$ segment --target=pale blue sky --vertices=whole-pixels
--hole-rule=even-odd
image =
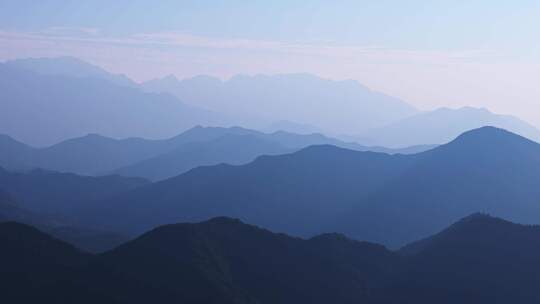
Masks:
[[[139,81],[172,73],[180,77],[188,77],[199,74],[209,74],[225,78],[235,74],[307,72],[334,79],[356,79],[371,87],[403,98],[421,108],[428,109],[440,106],[485,106],[497,112],[515,114],[540,126],[540,90],[535,82],[540,76],[540,1],[434,0],[320,1],[277,0],[269,1],[214,0],[182,1],[92,0],[0,0],[0,60],[26,57],[72,55],[100,65],[114,72],[122,72]]]
[[[510,49],[515,46],[538,46],[538,41],[529,35],[533,32],[540,33],[540,1],[519,0],[515,1],[487,0],[411,0],[403,1],[376,0],[372,1],[352,0],[311,0],[307,1],[289,0],[258,1],[228,0],[163,1],[119,0],[1,0],[0,5],[0,27],[4,29],[35,30],[51,27],[79,27],[98,28],[105,34],[113,35],[163,31],[186,31],[194,34],[217,37],[296,41],[327,41],[350,44],[373,45],[396,48],[438,48],[451,49],[503,48]]]

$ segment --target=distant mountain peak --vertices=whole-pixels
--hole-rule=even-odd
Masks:
[[[496,127],[492,126],[486,126],[474,129],[473,129],[463,133],[456,138],[452,143],[463,142],[474,142],[480,144],[488,142],[497,142],[502,143],[506,142],[510,140],[514,141],[519,140],[525,141],[533,143],[532,141],[524,137],[501,128]]]
[[[526,137],[533,140],[540,141],[540,130],[524,121],[510,115],[502,115],[494,113],[485,108],[468,107],[454,108],[442,107],[434,110],[420,113],[404,119],[381,128],[374,129],[362,135],[369,140],[371,140],[370,145],[380,145],[390,147],[402,147],[423,144],[440,144],[447,143],[465,132],[466,136],[468,130],[490,126],[501,128]]]
[[[477,212],[463,218],[457,222],[452,225],[460,225],[472,222],[485,221],[500,221],[500,219],[492,216],[487,213]]]
[[[218,216],[220,217],[215,217],[210,219],[205,222],[201,223],[204,224],[223,225],[233,225],[244,224],[241,220],[237,218],[233,218],[224,216]]]
[[[5,65],[19,69],[23,69],[35,73],[50,76],[57,76],[102,79],[113,83],[117,85],[133,87],[138,85],[124,74],[117,74],[111,73],[100,67],[75,57],[63,56],[65,57],[52,57],[30,58],[18,59],[5,62]]]
[[[173,86],[178,84],[181,82],[180,81],[174,74],[170,74],[160,78],[153,79],[143,82],[142,85],[151,85],[154,83],[160,83]]]
[[[164,80],[173,81],[178,81],[178,79],[174,74],[170,74],[168,75],[163,78]]]

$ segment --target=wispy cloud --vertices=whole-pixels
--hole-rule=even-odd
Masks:
[[[182,32],[169,32],[143,33],[120,37],[113,37],[101,35],[98,29],[86,28],[55,27],[36,32],[26,32],[0,31],[0,41],[3,46],[18,42],[36,42],[36,47],[41,42],[55,43],[59,49],[67,45],[80,44],[92,45],[96,47],[104,47],[111,46],[131,48],[154,48],[173,52],[180,48],[200,48],[212,50],[230,50],[268,52],[309,56],[320,56],[346,58],[354,58],[362,56],[369,60],[373,60],[378,63],[423,63],[448,62],[466,60],[472,60],[494,55],[494,53],[482,50],[454,51],[425,51],[383,48],[379,46],[365,46],[343,45],[324,43],[289,42],[243,39],[230,39],[200,36]]]

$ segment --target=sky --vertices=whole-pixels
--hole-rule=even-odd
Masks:
[[[236,74],[312,73],[329,79],[354,79],[373,89],[402,98],[420,109],[467,106],[486,107],[494,112],[514,115],[540,126],[540,21],[540,1],[460,0],[410,0],[406,1],[318,0],[303,1],[295,0],[252,1],[230,0],[165,1],[43,0],[0,0],[0,60],[30,57],[74,56],[101,66],[114,73],[123,73],[137,81],[173,74],[182,79],[204,73],[226,79]]]

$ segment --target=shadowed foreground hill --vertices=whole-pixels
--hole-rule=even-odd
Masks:
[[[394,155],[346,150],[330,146],[314,146],[292,154],[259,158],[250,164],[239,166],[221,165],[196,169],[176,177],[140,188],[107,201],[96,202],[95,209],[85,213],[89,224],[104,226],[114,230],[139,233],[161,224],[182,221],[198,221],[221,215],[237,217],[264,227],[296,235],[309,236],[328,231],[342,232],[359,239],[364,239],[397,247],[439,231],[461,217],[480,211],[506,217],[516,222],[533,223],[540,217],[540,206],[537,202],[540,191],[536,184],[540,177],[540,145],[527,139],[497,128],[487,127],[466,132],[450,143],[426,152],[413,155]]]
[[[103,296],[94,293],[87,288],[78,286],[72,281],[79,277],[80,269],[87,264],[91,256],[78,250],[73,246],[53,238],[29,226],[12,222],[0,223],[0,243],[2,247],[0,251],[0,267],[1,271],[0,282],[2,289],[2,302],[8,303],[116,303]]]
[[[69,241],[80,248],[94,252],[101,252],[116,246],[129,238],[121,234],[104,230],[100,227],[84,227],[71,215],[80,214],[80,210],[86,208],[91,201],[109,196],[113,196],[146,184],[145,180],[137,178],[128,178],[117,176],[93,177],[85,177],[72,174],[60,173],[41,170],[37,170],[27,173],[15,173],[6,171],[0,168],[0,221],[15,221],[33,225],[63,240]]]
[[[20,203],[13,196],[0,189],[0,222],[9,222],[14,221],[34,226],[62,240],[70,243],[84,250],[91,252],[102,252],[113,248],[126,241],[128,237],[117,234],[96,229],[91,229],[80,227],[68,218],[49,214],[30,211],[22,207]]]
[[[410,256],[405,270],[395,278],[392,287],[385,292],[389,295],[399,295],[399,303],[539,303],[540,296],[536,289],[540,284],[540,226],[524,226],[482,214],[474,214],[461,220],[433,237],[417,242],[403,248],[401,252]]]
[[[376,244],[354,241],[338,234],[326,234],[306,240],[273,233],[229,218],[216,218],[202,223],[166,225],[155,229],[109,252],[98,255],[87,255],[28,226],[12,223],[0,224],[0,243],[8,249],[0,251],[0,264],[6,271],[1,280],[8,286],[7,298],[18,303],[30,303],[37,295],[42,302],[49,303],[68,300],[78,302],[89,299],[105,303],[324,303],[348,304],[357,303],[476,303],[537,303],[540,299],[537,291],[540,275],[540,231],[538,227],[522,226],[484,215],[475,214],[460,221],[435,236],[405,248],[398,253],[391,252]]]

